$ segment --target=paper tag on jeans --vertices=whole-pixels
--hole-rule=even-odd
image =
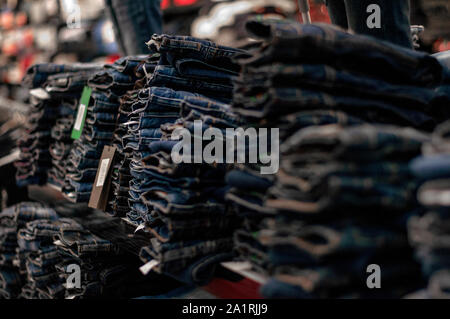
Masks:
[[[116,146],[104,146],[102,154],[99,164],[95,180],[89,202],[88,206],[97,209],[105,211],[109,195],[110,186],[111,182],[111,168],[113,163],[116,150]]]
[[[82,93],[81,97],[80,102],[76,116],[74,126],[72,130],[71,137],[73,139],[78,139],[82,136],[81,135],[83,129],[87,111],[89,104],[92,91],[93,90],[89,87],[85,86]]]
[[[141,230],[145,229],[145,225],[143,224],[139,225],[135,230],[134,233],[135,233]]]
[[[139,268],[141,272],[143,275],[147,275],[153,268],[159,264],[159,261],[155,260],[151,260],[151,261],[147,263]]]
[[[108,158],[104,159],[103,159],[100,164],[99,175],[96,185],[96,187],[99,187],[104,185],[105,179],[107,174],[107,170],[109,165],[110,159]]]

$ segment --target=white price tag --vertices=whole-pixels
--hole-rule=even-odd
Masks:
[[[84,115],[86,107],[86,105],[84,104],[80,104],[77,114],[76,119],[74,126],[75,131],[76,130],[80,130]]]
[[[99,187],[103,186],[105,181],[107,172],[108,166],[110,160],[108,157],[107,159],[103,159],[101,163],[100,168],[98,179],[96,185],[96,187]]]
[[[159,264],[159,261],[155,260],[151,260],[151,261],[147,263],[139,268],[142,274],[147,275],[153,268]]]

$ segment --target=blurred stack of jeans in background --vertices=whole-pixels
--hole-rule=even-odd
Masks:
[[[19,294],[23,279],[18,270],[14,266],[13,262],[15,258],[17,245],[16,226],[14,220],[14,207],[10,207],[0,212],[0,299],[10,299],[15,298]]]
[[[103,70],[95,73],[88,81],[88,85],[92,90],[89,104],[87,108],[86,118],[80,138],[75,140],[69,155],[65,163],[67,173],[62,191],[67,198],[74,202],[88,202],[90,197],[93,182],[94,182],[100,157],[105,145],[112,145],[114,140],[114,132],[118,124],[119,119],[118,110],[120,103],[119,98],[134,87],[135,83],[138,79],[136,73],[136,69],[146,57],[125,57],[116,61],[114,64],[104,66]]]
[[[415,194],[418,184],[409,169],[408,162],[419,153],[423,143],[428,141],[428,136],[414,129],[393,126],[367,125],[344,127],[337,125],[307,127],[294,134],[281,145],[281,161],[276,183],[269,190],[264,205],[275,212],[275,217],[264,220],[258,233],[252,235],[267,248],[268,273],[273,277],[262,289],[263,296],[274,297],[401,297],[420,286],[420,271],[408,244],[406,223],[416,207]],[[366,282],[368,276],[366,268],[370,265],[378,265],[381,270],[382,289],[370,290]]]
[[[48,173],[48,183],[61,189],[64,183],[66,172],[65,163],[71,148],[72,142],[71,135],[77,110],[83,89],[86,85],[89,78],[101,69],[101,65],[98,68],[86,71],[71,73],[62,73],[49,76],[45,84],[45,91],[48,93],[51,100],[59,101],[60,104],[56,110],[57,118],[51,130],[51,142],[49,147],[49,151],[52,159],[52,166]]]
[[[17,170],[14,163],[20,153],[18,146],[18,141],[22,138],[25,133],[25,125],[27,122],[27,115],[31,106],[0,98],[0,177],[0,210],[27,199],[27,188],[18,186],[16,182],[16,174]]]
[[[432,56],[404,48],[369,37],[350,34],[330,25],[301,25],[294,21],[248,21],[247,28],[251,35],[267,40],[255,50],[252,58],[240,60],[242,72],[235,85],[233,104],[235,110],[253,122],[270,121],[272,114],[277,116],[305,110],[339,110],[368,122],[408,126],[430,131],[439,123],[450,116],[447,106],[450,100],[450,90],[447,74],[440,63]]]
[[[416,258],[422,265],[423,274],[428,281],[428,286],[419,296],[425,298],[450,298],[449,292],[450,282],[450,259],[449,255],[450,249],[450,199],[449,195],[450,191],[450,122],[447,121],[436,128],[432,135],[431,141],[423,146],[423,155],[414,160],[410,166],[415,176],[421,180],[422,184],[417,193],[418,202],[424,207],[424,211],[410,219],[408,226],[410,242],[416,250]]]
[[[21,187],[33,184],[44,185],[47,181],[47,172],[51,167],[51,158],[49,150],[51,139],[51,130],[57,118],[57,113],[58,103],[55,101],[38,98],[31,96],[31,108],[25,133],[18,142],[18,146],[20,150],[20,158],[14,163],[17,170],[16,177],[17,185]]]
[[[60,134],[65,127],[76,106],[76,101],[79,97],[80,87],[86,79],[87,74],[98,69],[99,65],[89,64],[59,65],[47,63],[34,65],[29,68],[23,82],[26,87],[30,89],[30,98],[31,108],[26,133],[18,143],[21,152],[20,159],[14,164],[17,168],[16,178],[18,186],[25,186],[31,184],[46,184],[48,174],[52,182],[60,186],[63,175],[60,171],[64,169],[60,164],[58,169],[49,171],[52,166],[53,156],[62,156],[67,147],[57,144],[53,145],[51,154],[50,146],[54,137],[63,139]],[[59,118],[60,118],[54,133],[52,129]],[[48,90],[44,89],[48,86]]]
[[[446,106],[450,97],[444,71],[436,59],[427,55],[402,48],[367,37],[349,34],[329,25],[301,25],[288,21],[249,21],[247,28],[251,34],[264,40],[253,49],[253,57],[239,60],[243,70],[235,82],[232,108],[251,128],[279,128],[281,150],[278,174],[261,174],[261,165],[239,165],[226,176],[231,188],[227,195],[239,216],[244,217],[243,228],[235,232],[235,249],[241,258],[250,262],[254,269],[273,277],[261,290],[265,297],[346,297],[375,296],[398,297],[417,286],[417,267],[408,248],[406,229],[406,220],[415,203],[413,195],[418,184],[408,168],[408,161],[418,153],[422,144],[429,139],[426,135],[407,126],[429,131],[449,115]],[[371,294],[366,284],[366,268],[372,263],[380,265],[382,280],[386,288]]]
[[[22,286],[27,282],[27,273],[26,260],[28,251],[21,249],[17,237],[17,233],[20,229],[25,227],[28,222],[49,220],[53,220],[57,219],[57,214],[53,209],[45,208],[42,204],[33,202],[24,202],[8,208],[0,212],[1,254],[0,271],[2,280],[0,282],[0,296],[7,298],[17,298],[21,292]]]

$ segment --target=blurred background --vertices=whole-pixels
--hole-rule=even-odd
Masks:
[[[67,63],[74,62],[112,62],[119,57],[117,44],[115,43],[114,34],[103,0],[8,0],[0,2],[0,107],[9,108],[9,102],[13,100],[19,103],[27,97],[20,87],[20,83],[26,69],[34,63],[45,62]],[[210,39],[223,45],[239,46],[249,40],[244,30],[245,21],[250,16],[261,15],[279,18],[301,19],[298,13],[297,0],[162,0],[161,4],[164,17],[164,33],[190,35],[197,37]],[[450,49],[450,0],[412,0],[412,24],[425,25],[425,30],[420,39],[420,49],[431,53]],[[324,1],[311,0],[311,15],[314,22],[330,22]]]

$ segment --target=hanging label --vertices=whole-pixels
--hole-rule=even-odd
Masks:
[[[88,206],[97,209],[105,211],[107,203],[109,197],[109,193],[111,181],[111,169],[115,154],[116,150],[116,146],[105,146],[103,149],[102,155],[100,159],[98,168],[95,180],[89,202]]]
[[[71,136],[72,139],[79,139],[81,135],[83,129],[86,116],[87,110],[89,104],[92,91],[92,88],[85,86],[82,93],[75,121]]]
[[[99,175],[98,182],[97,180],[96,187],[98,187],[103,186],[106,177],[109,164],[110,160],[111,159],[107,158],[103,160],[102,160],[100,164]]]

